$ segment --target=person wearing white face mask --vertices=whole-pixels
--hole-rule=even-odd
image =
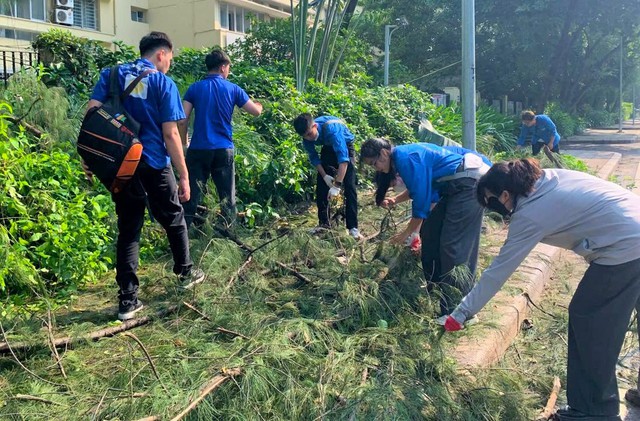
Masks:
[[[572,250],[587,259],[589,266],[576,290],[569,306],[567,381],[567,399],[569,407],[557,411],[554,419],[562,421],[619,421],[619,401],[616,377],[616,365],[633,309],[637,306],[640,295],[640,197],[618,185],[581,172],[557,169],[541,169],[534,159],[521,159],[516,161],[496,163],[477,183],[477,200],[481,205],[510,218],[508,237],[499,254],[482,274],[478,282],[446,320],[444,330],[453,331],[462,329],[466,320],[478,313],[498,291],[538,242]],[[554,218],[545,218],[540,215],[554,215]]]

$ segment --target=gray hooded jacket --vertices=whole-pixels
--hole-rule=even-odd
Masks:
[[[538,242],[572,250],[583,257],[589,262],[607,266],[623,264],[640,258],[640,197],[618,185],[581,172],[547,168],[528,197],[518,197],[516,207],[512,215],[507,238],[498,255],[482,274],[478,282],[452,314],[456,320],[466,320],[481,310],[498,291]]]

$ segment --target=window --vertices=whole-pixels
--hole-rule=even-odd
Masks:
[[[73,17],[73,26],[88,29],[98,30],[97,21],[97,13],[96,0],[74,0]]]
[[[133,7],[131,9],[131,17],[132,21],[137,22],[145,23],[146,21],[146,10],[141,9]]]
[[[38,34],[30,32],[12,29],[6,28],[0,28],[0,37],[3,38],[28,41],[34,41]]]
[[[45,4],[46,0],[5,0],[0,2],[0,15],[4,15],[32,20],[45,21]]]
[[[268,20],[268,16],[246,9],[224,3],[220,3],[220,24],[221,28],[236,32],[245,33],[251,29],[251,20],[256,19],[260,21]]]

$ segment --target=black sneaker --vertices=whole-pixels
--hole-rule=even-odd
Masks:
[[[192,269],[188,274],[184,275],[180,275],[178,280],[179,284],[178,287],[185,290],[190,289],[197,284],[201,283],[205,280],[206,274],[200,269]]]
[[[132,319],[137,312],[143,309],[143,305],[141,301],[137,299],[133,300],[124,300],[119,303],[118,319],[122,321]]]

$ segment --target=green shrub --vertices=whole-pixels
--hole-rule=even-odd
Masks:
[[[0,191],[0,243],[3,249],[0,267],[0,295],[33,293],[44,294],[53,292],[72,291],[79,285],[96,279],[97,275],[106,271],[109,260],[107,251],[112,239],[110,218],[113,213],[113,207],[109,196],[98,193],[89,193],[82,188],[84,176],[78,161],[69,159],[68,154],[55,147],[50,150],[42,149],[23,133],[9,138],[7,128],[3,125],[0,135],[3,139],[0,143],[0,177],[3,181]],[[0,109],[8,113],[13,112],[8,103],[0,103]]]
[[[549,102],[545,108],[544,113],[549,116],[556,126],[558,132],[562,138],[565,138],[573,135],[579,132],[578,129],[580,127],[578,123],[578,117],[574,116],[562,109],[560,105],[554,102]]]

